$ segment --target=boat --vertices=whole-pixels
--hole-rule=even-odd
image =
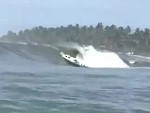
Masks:
[[[70,54],[65,54],[64,52],[60,52],[61,57],[65,59],[69,64],[79,67],[85,67],[85,64],[82,63],[78,61],[78,59],[69,55]]]

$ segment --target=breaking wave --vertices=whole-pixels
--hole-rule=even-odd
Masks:
[[[98,51],[91,46],[87,46],[87,47],[80,48],[79,52],[80,51],[79,55],[78,53],[77,56],[77,58],[80,59],[80,54],[82,54],[83,57],[81,58],[84,60],[82,60],[85,64],[86,66],[91,67],[98,68],[96,67],[101,68],[101,67],[112,68],[125,68],[129,67],[126,63],[125,64],[121,58],[120,60],[120,58],[116,53],[105,51]]]
[[[129,67],[116,53],[107,51],[100,51],[96,50],[93,46],[89,45],[91,46],[80,46],[76,44],[77,45],[73,44],[72,45],[70,48],[74,49],[74,51],[77,50],[78,52],[75,56],[75,57],[77,60],[78,61],[82,64],[83,64],[87,67],[98,68],[127,68]]]
[[[88,67],[99,68],[127,68],[130,66],[131,66],[128,62],[130,59],[135,62],[137,62],[133,64],[134,68],[136,66],[146,66],[144,67],[150,66],[150,61],[148,56],[148,58],[143,56],[131,55],[125,55],[127,54],[120,55],[120,54],[108,51],[97,50],[92,46],[81,46],[75,43],[65,43],[53,46],[49,44],[28,43],[24,42],[10,43],[6,42],[0,42],[0,56],[1,60],[0,61],[0,65],[4,64],[8,64],[10,65],[15,64],[13,65],[28,64],[38,64],[59,65],[70,65],[61,57],[60,52],[63,52],[75,58],[80,62],[86,66]]]

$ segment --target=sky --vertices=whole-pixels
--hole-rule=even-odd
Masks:
[[[97,25],[98,22],[102,22],[105,25],[112,25],[112,24],[125,27],[129,25],[130,27],[134,29],[138,27],[142,29],[146,28],[150,28],[150,0],[0,0],[0,36],[1,36],[5,34],[10,30],[16,32],[26,29],[30,29],[34,27],[40,26],[49,27],[53,27],[66,26],[70,24],[75,25],[75,24],[84,25]]]

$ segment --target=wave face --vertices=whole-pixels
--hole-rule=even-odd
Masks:
[[[76,48],[79,52],[76,56],[77,60],[83,64],[85,64],[86,67],[99,68],[128,68],[129,66],[125,63],[123,61],[117,54],[113,52],[103,51],[99,51],[93,48],[95,47],[91,46],[86,46],[80,47],[82,46],[76,46]]]
[[[8,43],[0,42],[0,65],[3,64],[17,65],[21,65],[40,64],[46,64],[50,65],[57,64],[55,65],[65,64],[65,62],[61,57],[58,51],[53,48],[48,46],[49,45],[28,44],[30,43]]]

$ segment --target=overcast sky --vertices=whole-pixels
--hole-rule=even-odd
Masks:
[[[8,29],[9,30],[17,32],[24,29],[28,28],[29,29],[38,26],[50,27],[54,27],[63,25],[65,26],[69,24],[73,24],[73,25],[77,23],[81,25],[95,25],[99,22],[101,22],[105,25],[111,25],[113,24],[119,26],[125,26],[129,25],[133,28],[139,27],[140,28],[150,28],[150,0],[0,0],[0,36],[7,33]]]

